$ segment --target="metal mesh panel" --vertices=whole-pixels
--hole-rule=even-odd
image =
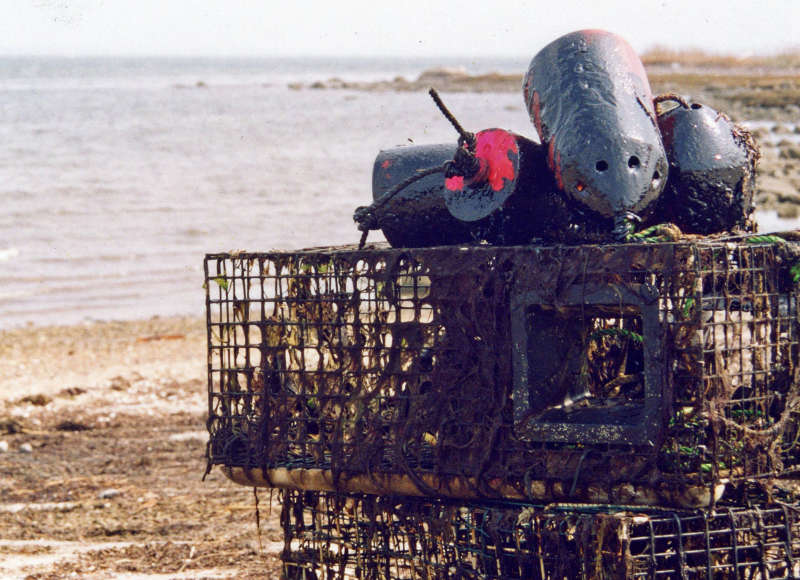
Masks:
[[[208,293],[210,464],[223,464],[238,482],[291,487],[458,496],[680,505],[708,505],[724,482],[765,482],[797,465],[795,406],[797,397],[797,299],[789,268],[796,262],[794,245],[704,243],[557,247],[446,247],[408,250],[333,248],[296,252],[207,256],[205,264]]]
[[[600,506],[541,507],[509,503],[463,505],[443,500],[338,495],[334,493],[286,492],[281,519],[285,536],[284,564],[288,578],[524,578],[529,579],[632,578],[796,578],[800,572],[800,547],[798,515],[796,509],[781,505],[741,508],[726,508],[707,513],[654,510],[647,512],[609,510]]]

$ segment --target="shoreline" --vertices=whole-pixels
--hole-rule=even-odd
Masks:
[[[95,322],[58,326],[30,325],[0,330],[0,400],[10,400],[29,395],[40,394],[52,396],[65,389],[92,389],[106,386],[116,377],[138,376],[183,381],[194,379],[205,380],[207,373],[205,318],[186,316],[156,317],[142,320]]]

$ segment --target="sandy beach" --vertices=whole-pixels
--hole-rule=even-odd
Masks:
[[[40,579],[69,578],[278,578],[282,536],[277,519],[279,507],[276,498],[270,511],[270,492],[260,492],[260,534],[255,522],[256,507],[253,490],[232,484],[216,469],[204,481],[207,402],[204,320],[197,318],[156,318],[144,321],[95,323],[68,327],[27,327],[0,332],[0,563],[0,577]]]

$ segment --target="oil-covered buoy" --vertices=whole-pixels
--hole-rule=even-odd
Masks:
[[[470,176],[461,176],[458,171],[446,178],[443,193],[446,206],[452,216],[468,225],[474,239],[487,241],[494,244],[512,244],[527,243],[538,234],[537,214],[541,189],[537,181],[547,169],[541,165],[540,146],[524,137],[502,129],[493,128],[480,131],[476,134],[473,154],[478,163],[477,170]]]
[[[472,239],[468,226],[451,215],[446,205],[444,196],[445,180],[443,172],[435,172],[407,184],[381,206],[378,224],[388,242],[394,247],[423,247],[467,242]],[[372,182],[373,200],[378,201],[390,190],[415,174],[418,170],[439,166],[454,158],[458,146],[454,144],[403,146],[381,151],[376,158],[373,167]]]
[[[573,199],[606,218],[613,218],[617,225],[646,213],[664,188],[668,169],[667,160],[657,125],[651,90],[641,61],[627,42],[617,35],[599,30],[582,30],[564,36],[552,42],[535,55],[524,80],[523,91],[528,111],[542,142],[548,148],[547,160],[560,189]]]
[[[683,232],[707,235],[738,228],[747,231],[755,231],[749,217],[754,209],[755,171],[759,154],[756,144],[748,131],[732,122],[728,117],[703,104],[687,102],[679,98],[669,97],[679,105],[657,116],[670,166],[666,189],[658,203],[653,220],[674,222]]]
[[[402,147],[380,152],[373,166],[373,205],[357,209],[355,217],[362,230],[380,228],[393,247],[416,247],[463,243],[469,241],[485,241],[495,244],[513,244],[526,243],[539,235],[543,227],[541,201],[538,197],[544,185],[551,182],[541,146],[521,136],[502,129],[486,129],[475,134],[473,145],[434,145]]]

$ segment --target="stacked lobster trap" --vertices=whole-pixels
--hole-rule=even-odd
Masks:
[[[481,245],[408,249],[340,247],[291,252],[217,254],[206,256],[209,374],[209,466],[218,465],[238,484],[284,488],[284,559],[289,576],[389,578],[505,577],[536,578],[685,576],[700,577],[795,577],[800,549],[791,475],[798,467],[798,309],[795,282],[798,250],[792,243],[755,243],[707,240],[666,244],[498,247]]]
[[[635,578],[796,578],[800,572],[800,547],[795,539],[800,529],[798,512],[782,504],[763,508],[729,508],[708,512],[685,513],[640,509],[635,513],[618,510],[611,513],[598,506],[554,506],[546,510],[525,505],[481,503],[459,504],[441,500],[411,501],[379,496],[346,496],[313,492],[290,492],[285,499],[291,508],[283,510],[283,524],[291,539],[282,555],[292,578],[519,578],[524,579]]]

